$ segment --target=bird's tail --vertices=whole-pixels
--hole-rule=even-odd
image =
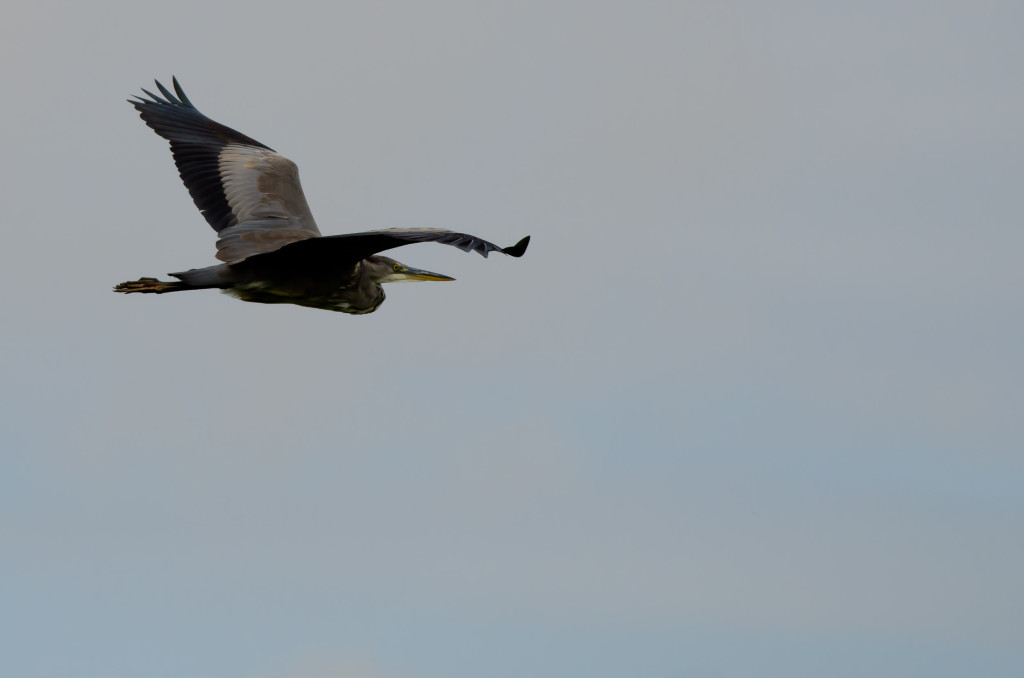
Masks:
[[[194,287],[183,282],[177,281],[161,281],[155,278],[144,277],[137,280],[120,283],[114,287],[114,292],[129,293],[151,293],[162,294],[162,293],[195,289]]]

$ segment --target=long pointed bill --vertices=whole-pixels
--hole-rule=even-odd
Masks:
[[[452,281],[456,279],[445,275],[414,268],[408,268],[400,273],[401,279],[395,282],[414,281]]]

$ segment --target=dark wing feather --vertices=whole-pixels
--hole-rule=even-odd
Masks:
[[[405,245],[421,242],[437,242],[453,246],[468,252],[477,252],[486,258],[490,252],[499,252],[515,257],[521,257],[525,252],[530,240],[528,235],[512,246],[504,248],[472,235],[434,228],[394,228],[360,233],[311,238],[287,244],[275,251],[257,255],[245,260],[256,264],[313,270],[324,268],[339,268],[353,264],[374,254]]]
[[[355,253],[361,253],[360,259],[373,254],[412,243],[425,242],[437,242],[453,246],[467,252],[476,252],[486,258],[490,252],[496,251],[516,257],[522,256],[529,242],[529,235],[515,245],[507,248],[503,248],[476,236],[437,228],[392,228],[375,231],[351,234],[328,236],[322,239],[334,242],[324,246],[330,248],[338,248]]]
[[[210,225],[219,233],[217,258],[232,264],[254,254],[271,251],[288,243],[320,235],[298,181],[298,170],[294,163],[260,142],[210,119],[197,110],[174,78],[174,94],[157,81],[156,85],[162,96],[143,90],[148,97],[130,101],[147,125],[168,141],[179,173],[194,202]]]
[[[139,97],[129,101],[137,110],[144,122],[160,136],[169,141],[173,157],[182,180],[197,206],[211,226],[217,231],[236,223],[221,184],[218,159],[220,152],[229,144],[238,144],[273,151],[269,147],[237,131],[215,122],[197,110],[174,77],[172,82],[177,96],[168,91],[158,80],[156,84],[163,98],[143,89],[149,99]]]

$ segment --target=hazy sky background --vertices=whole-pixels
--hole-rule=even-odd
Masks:
[[[1023,4],[1007,2],[654,2],[16,3],[0,25],[2,231],[0,255],[0,673],[21,678],[432,678],[558,676],[1024,676],[1024,247]],[[243,303],[213,292],[123,297],[109,290],[120,281],[215,263],[212,233],[180,185],[165,142],[144,126],[125,98],[176,74],[201,111],[266,143],[299,163],[307,197],[324,233],[419,225],[465,230],[505,245],[532,234],[527,257],[484,259],[432,244],[396,250],[404,263],[456,276],[458,283],[390,286],[386,304],[370,317]]]

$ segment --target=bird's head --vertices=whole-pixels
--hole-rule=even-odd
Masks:
[[[455,279],[444,275],[409,267],[393,259],[387,257],[373,255],[363,261],[363,266],[366,267],[371,279],[378,283],[421,281],[450,281]]]

